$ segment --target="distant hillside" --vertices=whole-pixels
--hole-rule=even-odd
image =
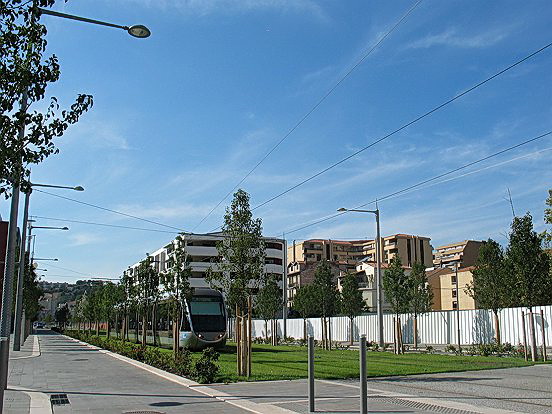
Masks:
[[[79,280],[74,284],[63,282],[56,282],[40,281],[39,284],[44,293],[54,293],[59,292],[61,295],[59,303],[62,303],[75,300],[79,298],[86,292],[90,291],[92,287],[101,283],[100,281],[86,280]]]

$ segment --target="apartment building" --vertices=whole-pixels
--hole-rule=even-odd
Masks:
[[[377,264],[366,259],[364,259],[357,264],[355,273],[362,296],[370,312],[375,312],[377,307],[377,293],[376,284]],[[382,308],[384,312],[392,311],[390,303],[386,300],[385,293],[382,286]],[[338,278],[338,290],[341,291],[342,287],[342,280],[347,274],[343,271]],[[381,274],[382,278],[389,267],[389,263],[381,263]],[[411,271],[411,267],[403,265],[403,268],[407,277]]]
[[[410,267],[416,262],[421,262],[427,267],[432,267],[433,250],[428,237],[404,234],[396,234],[382,238],[381,247],[381,259],[382,263],[390,263],[394,256],[400,257],[402,264],[406,266]],[[376,262],[376,244],[375,240],[370,240],[364,245],[363,250],[364,257],[371,262]]]
[[[288,307],[292,307],[294,298],[298,289],[302,286],[310,284],[314,281],[314,276],[317,267],[320,262],[306,261],[300,262],[293,262],[288,265],[287,282],[287,291]],[[350,269],[350,266],[345,263],[333,262],[328,262],[335,282],[337,282],[340,274],[345,273]]]
[[[429,285],[430,285],[434,295],[432,310],[438,311],[443,310],[454,310],[458,308],[462,310],[471,309],[476,309],[476,304],[473,298],[466,293],[466,286],[470,285],[473,281],[473,272],[474,267],[460,268],[457,273],[452,269],[448,267],[443,268],[437,268],[427,273]]]
[[[332,262],[346,263],[354,267],[357,261],[363,258],[363,246],[370,240],[347,241],[335,240],[311,239],[297,243],[295,242],[287,248],[287,255],[288,263],[297,262],[318,262],[325,260]]]
[[[433,265],[435,267],[447,267],[452,269],[456,266],[459,268],[474,266],[476,262],[479,252],[479,248],[483,245],[484,241],[466,240],[463,241],[449,244],[437,247],[434,252]]]
[[[186,244],[186,250],[192,272],[192,276],[190,280],[191,287],[208,287],[205,276],[208,269],[217,270],[220,260],[216,246],[216,243],[224,239],[224,234],[220,232],[208,234],[186,234],[184,237]],[[284,240],[274,238],[264,237],[265,243],[265,272],[279,277],[279,281],[283,278],[284,264]],[[153,266],[157,272],[161,272],[165,271],[171,267],[170,258],[175,246],[175,242],[174,240],[150,254],[153,258]],[[130,266],[125,272],[132,275],[135,269],[139,264],[139,262]]]

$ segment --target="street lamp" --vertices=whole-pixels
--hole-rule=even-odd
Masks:
[[[6,250],[2,296],[2,306],[0,318],[0,411],[3,410],[4,391],[7,385],[9,353],[10,324],[12,313],[13,276],[15,268],[15,257],[17,230],[17,222],[19,202],[20,185],[19,178],[12,184],[12,194],[10,208],[10,215]],[[107,26],[124,29],[133,37],[144,38],[148,37],[152,33],[145,26],[139,25],[128,27],[80,17],[57,12],[41,8],[38,9],[40,13]],[[26,88],[22,93],[20,104],[21,112],[26,113],[28,96]],[[25,126],[24,122],[18,131],[18,139],[22,142],[25,135]],[[16,297],[22,302],[22,290],[19,295],[19,288]],[[22,287],[22,279],[17,281]],[[22,303],[18,306],[22,310]],[[22,231],[25,232],[25,226]],[[24,236],[21,240],[25,240]],[[14,337],[18,338],[18,334]]]
[[[382,292],[381,267],[381,256],[380,223],[380,215],[379,208],[376,207],[376,210],[367,210],[353,209],[339,208],[337,212],[353,212],[370,213],[375,214],[377,231],[376,246],[376,283],[377,305],[378,333],[378,345],[382,350],[384,346],[383,325],[383,318],[382,301],[383,297]]]
[[[43,14],[75,20],[94,24],[117,28],[122,29],[126,31],[132,36],[138,38],[146,38],[150,36],[151,32],[146,26],[142,25],[124,26],[106,22],[101,21],[68,14],[46,9],[42,8],[38,8],[41,13]]]
[[[23,216],[22,233],[20,249],[20,257],[18,271],[16,293],[15,315],[14,322],[14,334],[13,351],[19,351],[21,344],[20,336],[22,315],[23,313],[23,292],[25,260],[25,253],[26,255],[25,244],[27,226],[29,228],[29,232],[27,248],[27,252],[30,252],[30,247],[31,233],[33,228],[44,229],[50,229],[69,230],[68,226],[63,228],[44,226],[32,226],[31,224],[35,220],[29,220],[28,215],[31,191],[33,187],[42,187],[68,189],[76,191],[84,191],[83,186],[65,186],[48,184],[34,183],[30,183],[30,189],[25,193],[24,212]]]

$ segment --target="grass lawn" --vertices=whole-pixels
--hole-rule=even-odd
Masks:
[[[389,352],[367,352],[368,376],[386,376],[476,370],[525,366],[532,365],[521,358],[501,357],[464,356],[414,353],[399,355],[395,355]],[[249,381],[295,379],[307,378],[307,348],[296,346],[277,346],[253,344],[252,365],[252,375]],[[317,348],[315,352],[315,378],[328,379],[359,378],[359,352],[352,350],[339,350],[325,351]],[[221,371],[217,382],[229,382],[242,381],[248,379],[236,376],[236,349],[235,344],[230,343],[221,351],[219,361]]]

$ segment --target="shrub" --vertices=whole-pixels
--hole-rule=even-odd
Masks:
[[[218,373],[219,369],[217,362],[220,354],[213,349],[215,348],[206,348],[202,353],[201,357],[195,362],[194,367],[194,376],[196,380],[200,383],[212,383]]]
[[[448,344],[444,349],[445,353],[446,352],[456,353],[457,351],[455,346],[451,344]]]
[[[430,354],[433,354],[435,351],[434,347],[430,345],[426,346],[426,352]]]

